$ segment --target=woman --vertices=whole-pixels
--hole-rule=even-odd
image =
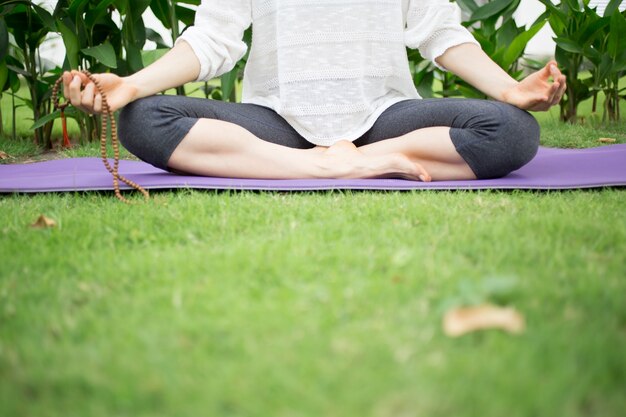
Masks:
[[[119,120],[120,140],[129,151],[155,166],[176,172],[210,176],[283,179],[296,178],[351,178],[398,177],[426,181],[501,177],[531,161],[539,145],[539,126],[526,110],[546,110],[559,102],[567,86],[554,61],[517,83],[485,54],[469,32],[459,23],[457,6],[445,0],[203,0],[197,11],[195,25],[187,29],[166,56],[136,74],[122,78],[112,74],[96,74],[112,110],[123,109]],[[405,47],[414,48],[440,68],[453,72],[492,98],[488,100],[452,99],[420,99],[411,80]],[[228,72],[247,51],[242,32],[253,24],[253,39],[244,77],[243,104],[154,94],[196,80],[207,80]],[[64,92],[74,106],[88,112],[101,112],[103,101],[88,78],[76,71],[64,74]]]

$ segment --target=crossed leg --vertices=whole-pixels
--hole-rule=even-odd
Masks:
[[[351,142],[341,141],[330,147],[317,147],[309,149],[298,149],[267,142],[257,137],[244,128],[233,123],[208,119],[200,119],[193,127],[173,152],[167,165],[174,170],[200,175],[226,177],[284,179],[311,178],[371,178],[394,177],[430,181],[430,177],[417,158],[410,158],[399,151],[374,151],[362,152]]]
[[[514,135],[502,129],[507,117],[497,105],[483,100],[410,100],[398,103],[381,115],[372,129],[353,143],[341,141],[330,147],[315,147],[304,140],[283,120],[267,122],[269,109],[260,109],[227,103],[221,103],[208,112],[206,101],[190,101],[186,98],[166,98],[160,96],[121,113],[120,124],[129,129],[122,141],[129,150],[150,163],[176,171],[207,176],[280,179],[313,178],[368,178],[397,177],[416,180],[455,180],[504,175],[527,162],[534,154],[532,142],[538,142],[538,129],[527,147],[520,139],[525,133]],[[176,137],[181,130],[185,132],[182,139],[166,146],[160,156],[150,156],[150,145],[154,145],[153,129],[134,127],[136,134],[132,134],[133,126],[148,123],[167,137]],[[477,174],[477,157],[482,165],[491,163],[493,167],[487,169],[479,166],[482,175]],[[153,112],[154,121],[149,122],[142,121]],[[511,158],[508,151],[523,155],[519,158]],[[518,151],[528,147],[524,154]],[[512,112],[514,118],[521,116]]]

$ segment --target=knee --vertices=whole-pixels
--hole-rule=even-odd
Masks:
[[[494,115],[494,122],[492,126],[498,126],[486,136],[491,138],[484,143],[488,148],[482,149],[485,159],[485,164],[481,166],[481,172],[476,173],[478,177],[482,179],[502,177],[524,166],[534,158],[538,151],[540,140],[540,126],[534,117],[526,111],[505,103],[493,102],[497,107],[498,116]]]
[[[536,119],[528,112],[511,105],[506,104],[503,112],[505,119],[500,132],[500,138],[508,150],[507,154],[509,166],[509,172],[516,170],[530,162],[537,154],[540,142],[540,127]]]
[[[128,104],[120,111],[118,121],[119,140],[125,148],[135,155],[141,158],[141,150],[145,145],[147,137],[150,135],[152,121],[159,116],[153,114],[158,111],[158,97],[154,96],[137,100]]]
[[[119,138],[122,145],[133,154],[142,160],[162,169],[167,169],[168,161],[175,149],[198,119],[189,115],[193,110],[185,98],[174,96],[152,96],[131,102],[120,111],[118,122],[119,126]]]

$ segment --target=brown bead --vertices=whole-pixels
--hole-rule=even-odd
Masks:
[[[94,84],[102,98],[102,103],[103,113],[101,117],[101,130],[100,145],[102,161],[106,169],[110,172],[113,177],[114,192],[117,198],[124,203],[130,204],[132,203],[122,196],[120,189],[119,180],[140,192],[144,195],[145,199],[149,201],[149,192],[138,184],[120,175],[118,170],[119,164],[119,149],[116,123],[109,106],[106,94],[104,93],[98,80],[87,70],[82,70],[82,73],[86,75]],[[68,102],[60,103],[59,91],[62,80],[61,76],[54,84],[52,92],[52,101],[54,106],[54,110],[64,110],[70,103]],[[113,167],[109,164],[106,152],[107,146],[107,127],[110,130],[112,146],[114,153],[114,163]]]

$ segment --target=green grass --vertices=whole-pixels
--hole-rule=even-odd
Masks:
[[[621,416],[624,409],[626,321],[624,268],[626,264],[626,225],[623,190],[547,192],[271,193],[159,192],[151,203],[125,207],[107,193],[18,195],[0,199],[2,269],[0,273],[0,415],[7,416],[403,416]],[[482,282],[489,279],[517,281],[504,300],[527,316],[528,331],[516,337],[493,330],[456,339],[445,338],[440,327],[443,310],[456,300],[474,298]],[[42,212],[60,224],[51,230],[34,230],[28,226]]]
[[[626,244],[625,191],[620,189],[555,192],[361,192],[279,193],[174,191],[154,192],[152,202],[126,207],[108,193],[0,195],[0,417],[209,416],[343,416],[618,417],[626,407],[626,363],[623,352],[626,341]],[[527,318],[527,331],[518,337],[492,330],[452,339],[441,332],[442,315],[450,306],[483,300],[514,306]],[[537,114],[545,147],[600,147],[599,137],[610,137],[626,144],[626,122],[611,126],[559,124],[554,112]],[[28,140],[14,142],[0,138],[0,148],[19,160],[45,158]],[[42,231],[28,227],[41,213],[58,221],[58,227]],[[99,155],[96,144],[61,152],[54,157]]]

